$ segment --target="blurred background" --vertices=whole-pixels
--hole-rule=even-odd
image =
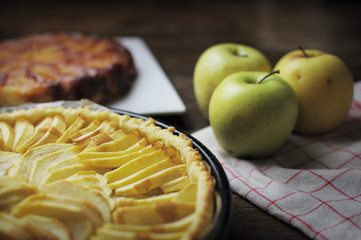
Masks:
[[[78,32],[103,36],[138,36],[143,38],[167,75],[187,107],[187,113],[174,116],[162,116],[161,119],[189,132],[199,130],[209,124],[207,118],[202,115],[195,101],[193,90],[193,72],[195,63],[202,52],[207,48],[217,43],[226,42],[235,42],[249,45],[258,49],[264,53],[273,65],[286,53],[295,49],[299,44],[306,48],[318,49],[338,56],[349,66],[356,82],[361,79],[361,2],[344,0],[276,1],[269,0],[247,1],[142,1],[115,1],[107,0],[95,1],[77,0],[71,1],[9,0],[0,4],[0,40],[16,37],[31,33],[63,31],[68,32]],[[297,231],[265,214],[237,196],[234,196],[235,202],[230,238],[239,239],[243,237],[249,239],[261,238],[264,231],[279,239],[304,239],[303,235]]]
[[[144,39],[161,65],[185,103],[188,109],[195,111],[188,118],[193,120],[183,119],[183,122],[177,121],[185,130],[194,131],[208,124],[205,118],[198,112],[198,108],[195,104],[192,86],[193,69],[199,55],[207,48],[214,44],[222,42],[236,42],[252,46],[263,52],[273,64],[287,52],[296,49],[299,44],[306,48],[312,48],[322,50],[336,55],[343,59],[350,68],[356,80],[361,80],[361,5],[359,1],[314,0],[306,1],[274,1],[270,0],[242,1],[136,1],[114,1],[110,0],[94,1],[76,0],[72,1],[10,0],[1,4],[0,13],[0,40],[37,32],[58,31],[79,32],[104,36],[139,36]],[[196,118],[201,121],[192,121]]]

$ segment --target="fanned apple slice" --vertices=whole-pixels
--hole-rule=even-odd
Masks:
[[[9,214],[4,212],[0,212],[0,239],[8,240],[6,239],[15,240],[33,240],[34,238],[33,234],[26,228],[26,224],[23,223],[23,222]]]
[[[168,157],[153,164],[149,166],[145,166],[144,169],[138,171],[129,176],[120,179],[114,182],[108,184],[109,189],[115,189],[120,188],[133,183],[147,178],[155,173],[174,166],[178,164],[176,162],[171,159],[173,158]]]
[[[194,182],[192,182],[190,183],[182,189],[172,201],[175,202],[184,203],[195,204],[197,199],[198,183]]]
[[[157,195],[156,196],[144,198],[142,199],[131,198],[127,196],[128,197],[115,197],[115,200],[118,207],[131,206],[141,205],[154,203],[164,201],[170,201],[174,199],[179,193],[169,193],[165,194]]]
[[[21,118],[17,120],[16,121],[14,129],[14,133],[15,133],[13,146],[12,148],[13,150],[18,152],[18,150],[19,146],[23,145],[32,135],[34,131],[34,125],[27,120],[22,118]]]
[[[73,159],[77,154],[79,150],[75,147],[69,147],[69,148],[57,151],[54,152],[37,159],[34,159],[34,163],[33,163],[29,179],[29,182],[37,186],[40,184],[42,179],[45,175],[48,169],[52,166],[69,159]]]
[[[146,239],[167,240],[174,240],[181,239],[183,232],[160,233],[135,232],[131,231],[123,231],[106,228],[99,228],[94,239],[95,240],[127,240],[142,239]]]
[[[119,188],[115,190],[115,195],[120,196],[132,194],[140,194],[145,193],[160,186],[165,183],[172,180],[182,176],[186,175],[186,167],[183,163],[182,165],[178,165],[161,171],[154,174],[145,179],[140,180],[136,182],[123,187]]]
[[[117,197],[115,198],[117,206],[119,207],[130,206],[134,206],[154,203],[167,201],[183,203],[195,204],[196,203],[196,199],[198,187],[198,183],[193,182],[191,183],[190,183],[180,191],[179,192],[175,192],[158,195],[152,197],[148,197],[143,199],[139,199],[127,197]]]
[[[62,204],[69,204],[69,205],[77,207],[83,210],[83,212],[86,216],[91,222],[94,227],[98,227],[102,225],[103,221],[101,213],[98,208],[91,203],[91,202],[77,198],[55,194],[43,193],[38,193],[27,198],[26,201],[32,202],[39,201],[47,201]]]
[[[23,217],[29,214],[55,218],[64,224],[69,230],[73,240],[85,240],[91,235],[92,231],[92,223],[87,217],[82,208],[72,205],[66,203],[62,203],[43,200],[44,201],[26,201],[26,200],[15,206],[11,214],[16,217]]]
[[[125,154],[121,154],[121,152],[119,152],[118,156],[109,157],[105,157],[101,158],[101,157],[83,159],[81,162],[85,165],[90,166],[100,167],[111,168],[115,168],[119,167],[136,158],[153,153],[157,151],[156,147],[152,145],[150,145],[142,149],[131,153]]]
[[[87,118],[82,114],[78,114],[78,118],[69,126],[63,134],[56,142],[57,143],[66,143],[70,141],[70,136],[81,128],[84,124]]]
[[[123,129],[118,129],[116,130],[108,133],[108,134],[111,138],[115,140],[123,137],[127,134],[126,133]]]
[[[182,189],[189,184],[189,180],[188,176],[183,176],[168,182],[160,186],[160,187],[163,191],[165,193],[173,192],[178,191]]]
[[[7,175],[9,171],[9,170],[15,163],[21,159],[21,154],[10,152],[6,152],[0,151],[0,176]]]
[[[175,221],[180,219],[188,215],[193,213],[195,209],[195,204],[176,203],[169,201],[165,201],[163,202],[158,202],[149,204],[134,206],[128,207],[130,206],[121,207],[117,208],[113,213],[113,219],[115,223],[123,224],[146,225],[151,225],[167,223]]]
[[[15,173],[21,176],[26,180],[29,180],[30,175],[33,165],[33,164],[36,160],[48,155],[54,152],[63,150],[68,148],[72,146],[69,144],[61,144],[49,143],[51,144],[47,144],[34,148],[33,148],[26,152],[23,156],[15,165]]]
[[[105,143],[113,141],[113,139],[108,135],[104,132],[100,132],[100,133],[92,137],[77,143],[77,147],[78,145],[80,149],[85,149],[82,151],[87,151],[87,150],[98,146]]]
[[[109,183],[125,178],[151,165],[157,163],[162,160],[168,158],[168,155],[161,149],[147,154],[145,154],[134,159],[132,159],[123,165],[114,170],[107,173],[105,175]]]
[[[75,174],[67,178],[66,180],[79,185],[87,187],[104,192],[106,196],[110,196],[112,191],[107,185],[106,180],[106,178],[102,175],[94,171],[80,171]]]
[[[3,211],[10,212],[13,207],[28,196],[37,192],[37,189],[33,186],[24,181],[23,179],[18,177],[4,176],[0,176],[0,211]]]
[[[102,132],[108,133],[107,132],[115,131],[114,130],[117,125],[113,123],[115,122],[103,121],[98,127],[93,130],[86,133],[80,136],[75,135],[71,137],[72,141],[78,143],[95,136]]]
[[[36,189],[25,188],[25,186],[23,189],[19,189],[10,193],[6,194],[3,195],[0,203],[0,211],[7,212],[11,212],[11,211],[16,205],[27,197],[35,193],[36,191]]]
[[[94,131],[95,129],[99,127],[100,123],[98,120],[93,120],[89,125],[84,128],[80,129],[79,130],[74,132],[70,135],[70,138],[73,142],[73,139],[77,139],[82,137],[82,136]]]
[[[108,133],[113,132],[117,130],[118,130],[119,126],[118,122],[113,120],[104,120],[101,125],[100,127],[99,125],[99,130],[102,132]]]
[[[112,199],[103,194],[99,191],[67,181],[58,181],[50,184],[46,184],[41,187],[41,190],[45,192],[50,193],[61,195],[68,196],[80,199],[91,202],[98,208],[102,215],[104,222],[110,222],[111,218],[111,211],[114,207],[115,204]]]
[[[25,184],[29,184],[20,177],[16,176],[10,176],[4,175],[6,176],[0,176],[0,193],[4,191],[4,188],[10,187],[14,187],[11,185]],[[9,185],[11,186],[6,186]]]
[[[26,151],[48,131],[53,121],[53,117],[47,117],[41,121],[34,129],[34,131],[30,138],[20,146],[18,147],[17,151],[21,153],[23,153]]]
[[[88,151],[86,150],[77,155],[81,159],[89,159],[102,158],[106,158],[117,157],[118,156],[130,154],[137,151],[141,150],[149,145],[148,144],[147,139],[143,138],[136,143],[128,148],[124,150],[119,151],[107,152],[98,152]],[[158,144],[153,144],[157,146],[161,145],[161,143],[160,143],[156,143]]]
[[[160,224],[146,225],[140,225],[124,224],[106,223],[100,228],[110,229],[120,231],[129,231],[137,233],[143,232],[154,233],[161,233],[180,232],[187,228],[191,223],[194,216],[193,215],[195,214],[190,214],[178,220],[167,223]]]
[[[100,168],[89,166],[87,166],[79,162],[79,159],[75,157],[76,158],[70,158],[49,167],[48,168],[44,174],[39,184],[37,185],[40,185],[53,182],[58,180],[62,180],[72,176],[73,175],[80,171],[91,171],[93,170],[102,174],[104,174],[104,171],[109,171],[109,169],[107,168]]]
[[[42,239],[63,240],[71,240],[71,234],[68,228],[60,221],[55,218],[36,215],[31,214],[26,216],[21,219],[21,220],[26,226],[26,228],[30,230],[33,234],[36,240],[37,239]]]
[[[60,138],[65,131],[66,129],[66,123],[63,116],[57,115],[55,115],[49,129],[38,141],[31,146],[34,147],[42,145],[49,143],[54,143],[56,142],[58,138]]]
[[[111,152],[122,151],[130,147],[138,142],[141,138],[140,134],[137,132],[132,132],[121,138],[107,143],[102,144],[94,148],[88,149],[87,152]]]
[[[41,180],[40,185],[44,184],[48,184],[56,181],[65,179],[75,174],[80,171],[94,170],[92,169],[94,168],[90,168],[80,163],[72,162],[69,160],[69,163],[70,164],[64,165],[61,168],[57,168],[56,169],[57,165],[52,166],[52,169],[49,169]],[[64,161],[63,163],[64,164],[64,162],[68,162],[68,161]]]
[[[15,136],[14,130],[13,129],[8,123],[1,121],[0,122],[0,138],[4,139],[3,140],[2,148],[0,143],[0,150],[9,151],[13,150],[12,149],[13,144]]]

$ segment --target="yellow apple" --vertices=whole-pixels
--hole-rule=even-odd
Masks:
[[[281,58],[275,66],[274,69],[280,70],[280,76],[288,82],[294,90],[297,96],[299,107],[299,112],[295,132],[306,134],[321,134],[329,132],[335,129],[345,120],[351,105],[353,97],[353,78],[349,69],[343,61],[336,56],[317,50],[305,50],[301,48],[300,50],[295,50],[288,53]]]
[[[271,66],[265,55],[258,50],[252,47],[246,45],[234,43],[221,43],[212,46],[203,52],[197,61],[194,71],[194,89],[196,100],[204,115],[208,117],[208,110],[211,97],[214,90],[222,80],[230,74],[241,71],[256,71],[271,72]]]
[[[209,112],[210,125],[217,141],[222,148],[228,153],[233,156],[245,158],[260,158],[269,156],[281,147],[293,130],[297,120],[298,106],[296,95],[290,85],[281,78],[273,73],[269,74],[265,72],[240,72],[229,75],[217,86],[211,98]]]

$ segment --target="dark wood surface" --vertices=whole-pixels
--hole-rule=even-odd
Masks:
[[[361,6],[358,2],[344,1],[306,1],[289,3],[282,1],[187,1],[180,2],[166,1],[69,1],[51,2],[17,0],[3,4],[0,10],[0,40],[36,32],[53,31],[77,31],[105,36],[140,36],[145,40],[168,76],[186,105],[187,113],[174,116],[162,116],[161,119],[190,133],[208,125],[208,120],[201,113],[195,101],[192,82],[194,65],[202,51],[214,44],[224,42],[236,42],[250,45],[264,52],[273,65],[285,53],[295,49],[299,43],[306,48],[313,48],[332,53],[343,59],[350,68],[356,81],[361,79]],[[228,239],[308,239],[301,232],[267,214],[240,196],[232,194],[233,204]]]

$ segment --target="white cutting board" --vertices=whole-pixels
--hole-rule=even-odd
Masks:
[[[141,114],[152,115],[160,115],[184,113],[187,109],[175,89],[150,50],[142,38],[138,37],[118,37],[117,40],[121,42],[131,53],[133,57],[137,70],[137,77],[135,80],[134,84],[127,95],[113,101],[106,106],[118,109],[130,111]]]

